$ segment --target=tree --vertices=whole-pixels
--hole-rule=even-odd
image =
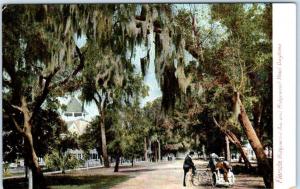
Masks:
[[[269,8],[261,8],[257,5],[253,5],[248,10],[242,5],[229,6],[227,5],[214,5],[212,8],[212,14],[213,18],[218,20],[225,25],[229,32],[229,36],[223,47],[223,57],[221,63],[227,76],[229,82],[228,83],[233,89],[232,95],[233,109],[256,155],[258,162],[259,168],[263,176],[266,187],[271,188],[273,184],[272,175],[272,167],[265,154],[263,146],[252,126],[252,124],[247,113],[247,108],[251,108],[253,102],[257,101],[256,97],[251,95],[251,83],[249,86],[249,80],[253,80],[253,77],[249,77],[254,72],[266,72],[262,69],[266,64],[268,68],[272,65],[271,56],[271,49],[272,45],[269,33],[266,32],[265,28],[271,27],[271,23],[263,21],[263,16],[271,14]],[[253,22],[247,23],[243,22],[243,20],[252,18]],[[267,82],[266,89],[270,88],[270,82]],[[225,14],[230,13],[230,17],[225,17]],[[264,84],[266,81],[259,80]],[[251,29],[251,33],[247,32]],[[242,101],[245,101],[246,106]]]
[[[99,117],[97,116],[96,118],[91,121],[85,132],[80,136],[79,137],[79,148],[84,151],[85,156],[88,156],[90,152],[90,150],[95,149],[96,149],[99,156],[100,161],[101,165],[103,163],[102,160],[101,156],[102,152],[101,138],[94,136],[101,136],[101,130],[99,130]],[[107,129],[107,126],[106,127]]]
[[[116,162],[114,171],[118,173],[120,159],[122,155],[126,158],[131,159],[133,167],[133,161],[136,156],[142,153],[144,149],[143,146],[144,138],[146,137],[149,127],[149,122],[145,116],[143,110],[139,106],[139,98],[146,96],[148,89],[142,82],[142,78],[138,76],[134,76],[134,81],[128,86],[132,92],[131,98],[124,102],[127,93],[123,90],[123,95],[120,95],[118,100],[115,99],[115,102],[108,111],[108,115],[110,118],[110,128],[109,130],[112,135],[112,139],[109,143],[109,149],[115,157]]]
[[[75,77],[82,68],[84,63],[82,54],[79,48],[75,45],[75,41],[73,37],[74,31],[79,28],[71,24],[71,18],[77,16],[69,14],[73,6],[59,6],[55,5],[43,6],[26,5],[22,6],[14,5],[8,5],[3,12],[3,86],[4,90],[3,97],[3,114],[22,136],[24,140],[24,156],[26,164],[32,170],[34,180],[33,184],[34,188],[45,188],[43,176],[39,166],[37,157],[34,130],[38,130],[38,127],[44,128],[43,124],[38,126],[36,121],[40,111],[49,105],[46,101],[65,90],[71,90],[76,88],[74,75]],[[73,20],[74,23],[78,22]]]

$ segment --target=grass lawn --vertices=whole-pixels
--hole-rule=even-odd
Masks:
[[[108,189],[117,184],[125,181],[129,179],[129,176],[117,175],[108,175],[86,176],[82,176],[62,175],[57,175],[53,176],[46,176],[46,181],[49,189]],[[4,189],[26,189],[28,188],[26,180],[23,178],[19,179],[12,179],[4,180]]]

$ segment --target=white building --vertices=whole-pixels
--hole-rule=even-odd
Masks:
[[[72,97],[67,104],[66,110],[62,112],[61,118],[67,123],[67,128],[69,132],[75,134],[79,136],[85,133],[86,130],[89,125],[89,121],[92,119],[88,114],[83,105],[76,97]],[[96,149],[91,149],[93,150],[90,150],[89,160],[85,163],[88,167],[95,164],[95,160],[99,162],[99,157]],[[68,148],[68,152],[74,155],[78,159],[84,159],[84,153],[81,149],[77,149],[73,150]]]

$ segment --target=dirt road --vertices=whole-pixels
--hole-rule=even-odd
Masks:
[[[177,160],[179,161],[174,161],[165,163],[148,165],[146,166],[142,166],[135,168],[122,168],[118,174],[123,174],[130,175],[132,178],[124,182],[112,187],[112,189],[182,189],[193,188],[197,189],[206,188],[211,188],[208,186],[186,187],[182,187],[183,179],[183,174],[182,165],[183,161]],[[245,174],[240,174],[236,176],[236,182],[234,186],[229,188],[235,189],[256,188],[254,189],[260,188],[264,188],[263,178]],[[201,161],[194,161],[198,166],[203,167],[207,166],[207,162]]]

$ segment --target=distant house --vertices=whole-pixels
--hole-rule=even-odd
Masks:
[[[68,103],[65,112],[63,114],[63,118],[69,120],[77,119],[79,116],[79,118],[83,118],[88,114],[85,110],[83,105],[77,98],[73,97],[72,97]]]
[[[85,133],[86,130],[89,125],[89,118],[88,113],[85,109],[83,105],[76,97],[72,97],[67,104],[66,110],[62,112],[61,118],[67,123],[67,128],[70,133],[75,134],[79,136]],[[99,157],[96,149],[90,150],[89,160],[84,164],[92,165],[88,162],[90,161],[99,160]],[[68,149],[68,152],[74,155],[79,159],[83,159],[84,155],[83,151],[79,149],[74,150]]]
[[[68,103],[66,109],[62,114],[62,119],[67,123],[68,129],[70,132],[75,133],[80,135],[84,133],[85,130],[88,125],[88,121],[86,118],[88,114],[83,105],[77,98],[73,97],[72,97]]]

